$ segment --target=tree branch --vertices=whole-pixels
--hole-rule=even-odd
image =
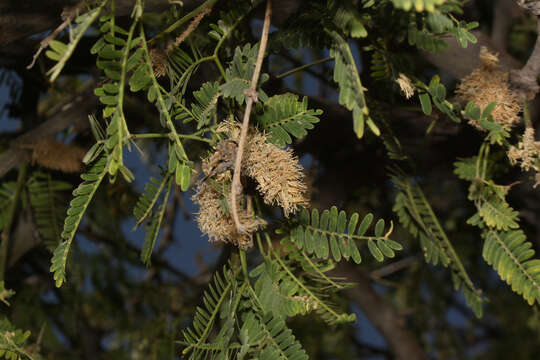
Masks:
[[[257,95],[256,91],[267,43],[272,10],[272,5],[271,0],[267,0],[264,23],[261,36],[261,40],[254,72],[251,80],[251,84],[247,95],[246,104],[239,142],[235,160],[235,164],[233,178],[231,188],[231,209],[232,215],[236,228],[239,233],[244,231],[244,229],[240,222],[238,215],[237,202],[237,195],[242,192],[242,187],[240,182],[241,164],[248,130],[251,111],[253,104],[257,99]]]
[[[508,43],[508,33],[513,20],[523,12],[516,4],[514,0],[499,0],[495,5],[491,37],[494,44],[501,49],[505,49]]]
[[[393,307],[385,302],[373,289],[370,284],[367,276],[359,272],[351,266],[347,264],[341,264],[333,273],[334,276],[344,277],[356,283],[356,286],[347,291],[348,296],[360,307],[368,319],[380,332],[386,340],[395,354],[397,360],[426,360],[429,358],[411,333],[407,331],[403,316]]]
[[[538,82],[538,76],[540,73],[540,18],[537,26],[538,32],[538,37],[536,41],[534,49],[526,64],[521,70],[512,70],[510,79],[512,84],[516,89],[520,97],[524,100],[529,100],[533,99],[540,89]],[[535,4],[539,7],[538,14],[540,14],[540,2]]]
[[[87,118],[88,114],[95,110],[97,103],[92,91],[95,85],[95,81],[89,81],[83,88],[81,92],[69,98],[56,106],[49,112],[50,116],[45,122],[20,136],[11,142],[11,147],[5,151],[0,156],[0,178],[4,175],[21,161],[28,160],[30,155],[28,149],[24,149],[19,145],[30,144],[38,140],[52,136],[72,125],[79,131],[86,130],[89,126]]]

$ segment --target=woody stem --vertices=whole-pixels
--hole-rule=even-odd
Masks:
[[[235,163],[232,183],[231,188],[231,213],[238,233],[245,231],[239,219],[237,205],[237,195],[242,192],[242,187],[240,181],[241,168],[242,158],[246,140],[252,106],[257,97],[256,92],[259,77],[261,70],[268,38],[272,8],[271,5],[271,0],[267,0],[265,14],[264,23],[261,38],[261,40],[254,72],[252,77],[246,100],[246,106],[244,114],[238,148],[235,159]]]

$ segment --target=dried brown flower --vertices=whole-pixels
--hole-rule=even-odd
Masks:
[[[414,88],[411,81],[405,74],[401,73],[400,73],[398,79],[397,77],[396,81],[407,99],[410,99],[414,94],[415,89]]]
[[[540,184],[540,141],[535,141],[534,129],[531,127],[527,127],[523,136],[522,141],[518,143],[518,146],[511,146],[508,151],[507,155],[512,165],[514,165],[519,163],[520,167],[525,171],[533,170],[537,172],[535,187]]]
[[[266,136],[259,133],[255,133],[250,138],[248,142],[243,171],[257,182],[257,188],[259,192],[263,197],[265,203],[271,205],[279,205],[283,210],[286,217],[298,210],[299,206],[305,206],[308,202],[306,196],[306,186],[303,181],[304,177],[301,166],[296,158],[290,149],[285,150],[280,148],[273,144],[267,142]]]
[[[151,61],[154,69],[154,75],[158,78],[163,76],[166,74],[167,56],[165,52],[160,49],[156,48],[154,48],[150,50],[149,55]]]
[[[253,243],[251,234],[266,223],[262,220],[254,217],[248,213],[248,211],[240,207],[239,216],[246,229],[245,233],[238,233],[232,218],[229,214],[224,211],[223,206],[228,203],[225,196],[224,196],[210,185],[206,183],[202,183],[199,187],[197,192],[192,199],[201,206],[196,219],[201,231],[209,236],[210,241],[217,242],[229,242],[243,249],[251,248]]]
[[[80,172],[82,168],[82,160],[86,152],[83,148],[71,145],[67,145],[52,139],[42,139],[31,145],[32,150],[32,162],[44,167],[55,170],[59,170],[67,173]]]
[[[181,35],[177,37],[174,43],[175,46],[179,46],[198,26],[199,24],[205,16],[211,12],[211,8],[205,8],[205,9],[195,16],[189,25],[186,29]],[[172,44],[167,47],[167,52],[168,52],[172,51],[172,47],[173,45]]]
[[[252,127],[249,131],[245,152],[242,163],[242,173],[254,179],[257,183],[257,189],[262,196],[266,204],[279,206],[283,208],[284,214],[288,216],[297,211],[300,206],[308,205],[307,188],[304,182],[304,175],[302,167],[290,149],[282,149],[273,144],[267,142],[266,135],[262,134]],[[217,131],[226,133],[231,141],[238,141],[240,134],[240,123],[227,121],[219,127]]]
[[[501,124],[507,129],[519,121],[519,114],[521,110],[521,104],[516,94],[511,90],[508,78],[509,74],[500,70],[498,64],[499,59],[496,54],[492,54],[483,46],[480,53],[481,66],[475,70],[469,75],[462,79],[456,90],[456,94],[462,101],[467,102],[472,101],[482,109],[491,103],[496,102],[497,104],[491,114],[493,118],[494,122]],[[470,124],[480,129],[483,129],[474,120],[470,119]]]
[[[193,200],[199,204],[200,208],[197,218],[200,230],[207,234],[211,241],[229,242],[243,248],[248,248],[252,246],[251,234],[266,223],[262,220],[252,216],[250,211],[239,205],[239,218],[246,232],[239,235],[231,215],[224,208],[230,208],[230,200],[229,193],[240,130],[240,124],[232,121],[225,121],[218,127],[218,131],[226,134],[229,139],[218,142],[215,152],[203,160],[202,170],[205,176],[199,183],[198,192],[193,196]],[[307,205],[306,189],[302,168],[290,150],[285,150],[267,142],[266,136],[251,128],[249,133],[244,156],[242,162],[242,175],[250,177],[257,183],[257,189],[267,204],[272,205],[278,205],[283,208],[285,217],[297,211],[300,205]],[[221,192],[217,190],[221,185],[226,191]]]

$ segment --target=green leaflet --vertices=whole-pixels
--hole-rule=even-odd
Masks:
[[[358,240],[365,241],[372,256],[379,261],[383,261],[385,257],[391,258],[395,256],[395,251],[401,250],[402,246],[389,238],[393,228],[392,223],[385,233],[385,221],[381,219],[377,221],[373,236],[365,235],[373,220],[373,214],[367,214],[362,220],[357,228],[359,217],[358,213],[353,213],[348,220],[345,211],[339,211],[335,206],[328,210],[324,210],[321,215],[317,209],[313,209],[311,214],[305,209],[301,210],[298,223],[290,232],[291,237],[299,249],[304,249],[308,254],[312,254],[321,259],[328,259],[331,254],[335,261],[339,261],[343,258],[347,260],[351,259],[358,264],[362,261],[356,242]]]
[[[16,182],[12,181],[8,182],[5,182],[0,185],[0,231],[4,228],[6,224],[6,219],[7,211],[10,207],[13,200],[16,186]]]
[[[363,138],[364,130],[366,124],[375,135],[380,135],[380,130],[369,116],[369,110],[366,105],[364,91],[356,65],[348,42],[335,31],[326,30],[333,40],[333,44],[330,50],[330,55],[335,58],[334,74],[333,79],[339,86],[339,103],[352,112],[353,118],[353,128],[358,138]]]
[[[456,38],[461,47],[466,48],[469,43],[476,43],[478,39],[469,31],[479,26],[477,22],[473,22],[457,21],[452,14],[462,11],[460,5],[452,4],[442,5],[439,9],[435,9],[434,5],[439,5],[441,1],[444,2],[444,0],[393,0],[396,7],[398,7],[410,9],[410,5],[415,1],[416,10],[425,8],[430,12],[419,14],[411,18],[407,32],[409,44],[417,47],[422,50],[433,52],[439,52],[445,50],[448,46],[447,42],[443,40],[445,35],[451,35]],[[397,6],[396,2],[402,2]],[[431,1],[431,4],[425,3]],[[434,3],[439,1],[439,4]]]
[[[308,303],[302,297],[298,296],[299,286],[288,278],[287,274],[282,272],[278,263],[266,260],[251,272],[252,275],[257,274],[258,276],[256,283],[255,281],[254,289],[260,303],[265,312],[280,314],[285,318],[295,316],[300,314],[305,315],[311,310]]]
[[[435,11],[437,5],[443,4],[447,0],[392,0],[395,7],[408,11],[414,8],[416,11],[420,12],[425,10],[431,12]]]
[[[32,360],[34,354],[29,353],[27,349],[29,344],[27,344],[28,339],[31,335],[30,331],[24,331],[15,327],[6,317],[0,319],[0,358],[8,360]]]
[[[277,359],[282,360],[290,359],[301,360],[308,360],[308,355],[287,326],[282,318],[273,316],[273,314],[269,313],[263,316],[259,316],[251,312],[246,315],[241,331],[245,332],[246,342],[253,343],[260,343],[257,358],[261,360],[273,360]]]
[[[149,182],[146,183],[143,194],[141,194],[133,211],[134,216],[136,219],[136,224],[134,229],[144,221],[151,213],[154,206],[157,202],[160,195],[165,186],[168,182],[170,176],[165,176],[163,179],[159,180],[155,178],[151,177]]]
[[[191,174],[191,167],[190,163],[171,116],[172,98],[164,99],[163,91],[156,78],[153,71],[151,70],[145,73],[150,80],[146,88],[148,100],[156,105],[160,113],[160,121],[163,127],[169,129],[169,154],[168,169],[171,174],[175,174],[176,183],[180,186],[182,191],[186,191],[190,184]],[[144,66],[148,69],[152,69],[152,62],[150,57],[143,25],[140,23],[140,35],[143,53],[143,63],[139,66]]]
[[[219,82],[208,82],[203,84],[199,90],[193,93],[193,95],[196,101],[192,105],[192,112],[193,116],[197,122],[197,129],[198,129],[209,124],[215,113],[218,100],[221,94],[219,88]]]
[[[208,285],[208,289],[204,292],[203,297],[204,307],[197,307],[193,320],[193,326],[183,331],[184,342],[187,346],[181,353],[185,356],[189,354],[189,359],[195,359],[204,358],[204,354],[211,354],[215,352],[220,352],[224,348],[218,343],[208,343],[206,342],[215,323],[219,314],[225,310],[230,310],[229,314],[234,314],[235,308],[227,308],[227,299],[235,299],[236,305],[242,293],[237,291],[237,283],[231,270],[224,266],[223,275],[218,272],[214,275],[213,281]],[[229,328],[233,328],[235,322],[227,324]]]
[[[422,110],[426,115],[430,115],[432,111],[433,105],[455,122],[460,123],[461,121],[458,112],[459,107],[451,103],[446,99],[447,93],[446,87],[441,83],[438,75],[433,76],[428,85],[425,84],[419,80],[415,81]]]
[[[72,188],[71,184],[61,181],[53,180],[50,173],[34,172],[26,185],[28,190],[29,196],[34,218],[39,232],[47,247],[52,250],[58,245],[58,242],[61,238],[62,226],[67,206],[67,199],[64,199],[64,195]]]
[[[162,204],[157,208],[153,214],[150,214],[150,218],[145,228],[146,233],[143,245],[141,251],[141,259],[147,266],[151,266],[151,257],[154,246],[158,236],[162,221],[164,216],[168,201],[169,197],[171,191],[172,181],[169,177],[164,178],[164,183],[167,183],[167,189],[163,197]],[[159,192],[155,198],[159,197]]]
[[[292,316],[301,315],[314,311],[327,323],[332,324],[350,322],[355,320],[354,314],[345,314],[331,300],[329,296],[352,285],[329,277],[324,274],[334,268],[317,261],[313,261],[304,253],[300,256],[295,256],[293,252],[290,257],[284,258],[278,261],[269,257],[261,264],[251,271],[250,276],[257,278],[254,288],[258,301],[264,313],[272,313],[285,319]],[[296,250],[294,243],[290,242],[289,250]],[[287,244],[291,238],[283,238],[282,243]],[[294,271],[300,265],[303,272],[298,273]],[[273,257],[277,258],[278,254],[274,253]]]
[[[482,317],[482,303],[485,301],[480,290],[475,287],[442,227],[432,208],[418,184],[397,170],[394,174],[393,179],[399,190],[393,209],[397,214],[400,222],[414,237],[419,239],[426,262],[436,265],[440,262],[445,267],[449,267],[453,270],[452,277],[455,289],[462,292],[468,305],[473,309],[477,317]]]
[[[97,65],[111,81],[98,88],[94,92],[99,98],[100,102],[106,106],[103,112],[103,118],[110,118],[106,131],[105,149],[108,155],[108,171],[113,182],[119,170],[128,182],[133,180],[133,176],[123,163],[123,148],[128,143],[130,135],[124,113],[123,106],[128,72],[131,72],[142,57],[142,49],[135,49],[140,42],[141,38],[134,38],[134,34],[137,23],[137,18],[132,21],[129,31],[125,31],[114,23],[114,16],[101,18],[106,21],[100,29],[103,34],[96,44],[92,47],[91,52],[98,55]]]
[[[75,20],[77,26],[69,28],[69,34],[70,42],[66,44],[56,40],[52,40],[49,44],[50,50],[46,50],[46,56],[57,62],[47,73],[50,77],[50,81],[54,82],[59,75],[80,41],[88,29],[95,21],[98,17],[101,11],[108,1],[105,0],[96,8],[88,12],[78,16]]]
[[[394,65],[392,64],[393,56],[385,49],[375,49],[371,57],[370,66],[370,74],[372,78],[378,81],[383,81],[391,79],[395,77]]]
[[[96,191],[107,172],[106,164],[107,160],[106,156],[101,156],[92,166],[86,174],[96,178],[92,181],[84,180],[73,192],[74,197],[70,203],[70,207],[67,211],[67,215],[64,221],[64,227],[61,236],[63,240],[59,244],[54,251],[51,262],[50,271],[54,274],[54,278],[57,288],[61,286],[65,280],[66,276],[66,267],[67,259],[70,247],[78,227],[86,210],[88,207]]]
[[[475,157],[461,160],[455,163],[455,173],[462,178],[471,181],[469,188],[469,198],[476,205],[477,211],[467,222],[482,229],[482,236],[485,240],[482,254],[487,263],[493,267],[504,281],[511,286],[512,290],[520,295],[532,306],[536,302],[540,304],[540,259],[534,259],[535,252],[532,248],[532,243],[526,241],[525,233],[519,229],[517,213],[506,201],[508,188],[494,183],[490,178],[493,165],[493,161],[489,157],[490,148],[488,136],[480,149],[479,155]]]
[[[507,202],[495,196],[481,197],[481,200],[477,201],[477,205],[478,213],[487,226],[495,228],[498,230],[504,230],[515,229],[519,227],[517,216],[518,212],[512,209]]]
[[[4,303],[6,306],[10,306],[10,304],[7,300],[14,295],[15,295],[15,291],[5,288],[5,283],[2,279],[2,281],[0,281],[0,302]]]
[[[265,104],[258,108],[263,112],[257,117],[257,121],[263,128],[268,136],[268,141],[280,147],[284,147],[287,144],[291,144],[292,140],[291,135],[297,138],[302,138],[307,134],[307,130],[314,129],[314,124],[319,122],[318,115],[322,114],[322,110],[318,109],[316,110],[308,109],[308,102],[307,97],[303,97],[302,101],[298,101],[298,96],[293,94],[288,93],[286,94],[272,96]]]
[[[521,295],[532,306],[536,302],[540,305],[540,259],[533,259],[535,252],[532,248],[532,243],[526,241],[526,237],[522,230],[515,230],[503,232],[492,230],[487,230],[482,233],[485,240],[483,248],[482,254],[487,263],[493,267],[504,281],[511,286],[513,291]]]
[[[258,45],[251,46],[249,43],[241,47],[236,47],[233,58],[229,66],[224,73],[226,73],[225,82],[220,86],[220,90],[225,98],[235,98],[240,104],[244,103],[246,96],[246,91],[250,88],[250,84],[255,68],[255,64],[258,51]],[[257,89],[258,95],[258,99],[264,102],[268,101],[268,97],[262,89]],[[260,75],[258,87],[269,78],[268,74],[263,74]]]

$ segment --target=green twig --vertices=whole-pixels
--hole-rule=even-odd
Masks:
[[[315,61],[292,69],[284,73],[277,75],[276,78],[279,79],[286,77],[294,73],[298,72],[316,65],[328,62],[334,60],[334,58],[332,57],[326,57],[328,58],[320,59]]]
[[[156,133],[149,133],[147,134],[132,134],[130,135],[130,139],[139,139],[160,138],[169,138],[170,134]],[[203,142],[212,143],[212,140],[205,138],[203,138],[193,134],[178,134],[178,137],[188,139],[199,141]]]
[[[11,230],[13,224],[21,193],[25,182],[27,170],[27,165],[24,163],[22,163],[19,168],[16,186],[12,201],[8,210],[5,224],[4,229],[1,235],[0,256],[0,281],[4,281],[5,270],[7,257],[9,238]]]
[[[241,249],[239,249],[239,253],[242,267],[242,271],[245,278],[246,282],[249,282],[249,279],[247,269],[247,265],[246,254],[245,250]]]

